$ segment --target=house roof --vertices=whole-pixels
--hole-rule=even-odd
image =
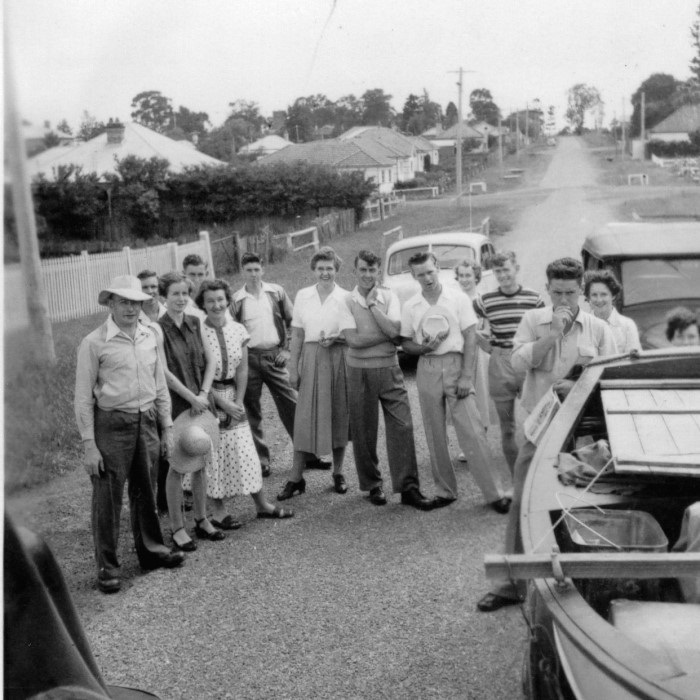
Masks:
[[[257,154],[266,155],[277,151],[290,145],[291,142],[275,134],[270,134],[240,148],[238,154]]]
[[[435,150],[435,147],[428,139],[421,135],[416,136],[412,136],[408,137],[414,144],[417,150],[421,152],[431,152]]]
[[[375,167],[388,167],[393,165],[395,161],[388,155],[386,151],[369,143],[359,143],[354,141],[344,142],[337,139],[331,139],[298,144],[292,144],[276,152],[263,157],[259,162],[263,164],[281,162],[289,163],[299,161],[303,161],[340,168],[352,168],[357,169]]]
[[[689,104],[681,107],[661,122],[649,130],[652,133],[690,133],[700,129],[700,104]]]
[[[438,130],[434,137],[435,140],[456,139],[458,134],[458,124],[456,124],[443,131]],[[463,121],[462,125],[461,134],[462,138],[483,138],[483,134],[472,127]]]
[[[395,156],[400,157],[410,157],[414,155],[416,149],[416,145],[409,136],[406,136],[397,131],[386,127],[372,126],[362,126],[358,127],[354,127],[337,137],[342,141],[352,141],[366,143],[373,143],[380,146]]]
[[[108,136],[106,132],[86,142],[77,143],[68,147],[58,147],[50,149],[30,159],[28,165],[30,177],[42,173],[51,180],[54,170],[61,165],[76,165],[82,167],[84,173],[94,172],[99,175],[115,172],[116,160],[131,155],[146,159],[154,157],[167,159],[169,163],[169,171],[177,173],[183,171],[185,167],[204,165],[219,166],[225,163],[196,150],[189,141],[176,141],[136,123],[127,123],[124,127],[124,134],[120,143],[108,143]]]

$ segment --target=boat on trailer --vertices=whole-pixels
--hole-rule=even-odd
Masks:
[[[587,366],[540,439],[524,485],[520,521],[524,555],[486,555],[485,563],[488,578],[529,579],[525,611],[529,632],[523,670],[524,695],[534,700],[626,700],[630,698],[697,700],[700,696],[700,480],[700,348],[669,348],[596,360]],[[695,551],[687,545],[689,523],[696,528]]]

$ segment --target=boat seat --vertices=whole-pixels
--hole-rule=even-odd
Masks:
[[[611,623],[638,645],[653,652],[666,661],[681,674],[695,674],[700,667],[700,605],[638,601],[618,599],[611,602],[609,615]]]

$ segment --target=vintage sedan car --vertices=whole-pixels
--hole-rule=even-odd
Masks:
[[[632,318],[637,323],[643,348],[657,348],[669,345],[665,335],[665,316],[673,308],[682,305],[696,310],[700,305],[700,221],[673,222],[623,222],[609,223],[585,239],[582,251],[583,264],[586,270],[610,268],[622,283],[623,291],[615,302],[619,312]]]
[[[393,243],[388,249],[384,257],[383,284],[390,288],[398,297],[401,305],[409,298],[420,291],[420,284],[412,277],[408,261],[416,252],[429,251],[435,254],[440,270],[439,277],[442,284],[457,285],[454,272],[455,265],[465,259],[475,261],[482,266],[482,280],[478,287],[479,291],[489,291],[497,287],[490,261],[495,251],[489,237],[480,233],[451,231],[449,232],[437,232],[410,237]]]

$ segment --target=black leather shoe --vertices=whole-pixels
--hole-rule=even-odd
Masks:
[[[97,586],[99,590],[103,593],[107,594],[116,593],[120,591],[121,586],[121,582],[119,578],[115,577],[106,578],[102,578],[98,577],[97,582]]]
[[[306,483],[302,477],[298,482],[288,481],[286,482],[283,488],[277,496],[277,500],[280,501],[286,500],[293,497],[297,493],[301,494],[305,493]]]
[[[418,488],[412,488],[401,493],[401,504],[408,505],[421,510],[427,511],[432,510],[433,506],[432,500],[428,499],[420,492]]]
[[[316,458],[305,463],[305,468],[310,469],[328,470],[331,469],[332,462],[320,459],[321,458]]]
[[[492,509],[498,513],[502,514],[506,514],[510,511],[511,500],[510,498],[504,497],[493,502],[489,504]]]
[[[432,499],[432,504],[433,509],[446,507],[450,505],[457,500],[454,498],[449,498],[437,496]]]
[[[188,540],[181,544],[177,542],[175,538],[175,534],[182,531],[187,535],[184,527],[180,528],[173,533],[173,544],[175,549],[181,551],[188,552],[195,551],[197,547],[196,543],[188,536]]]
[[[200,526],[200,524],[204,519],[195,522],[195,528],[194,530],[197,537],[201,539],[205,539],[211,541],[219,541],[224,540],[226,536],[224,532],[215,528],[211,532],[207,530]]]
[[[369,493],[369,499],[372,504],[379,506],[387,504],[387,499],[380,485],[371,489]]]
[[[518,599],[509,598],[489,592],[477,602],[477,609],[482,612],[492,612],[506,606],[515,605],[520,603]]]
[[[261,470],[263,478],[268,478],[271,474],[271,469],[269,464],[261,464]]]
[[[174,551],[163,555],[159,559],[159,566],[165,568],[175,568],[181,566],[184,562],[186,558],[184,552]]]
[[[334,474],[333,477],[334,488],[335,492],[341,494],[345,494],[348,490],[347,484],[344,475],[340,474]]]

